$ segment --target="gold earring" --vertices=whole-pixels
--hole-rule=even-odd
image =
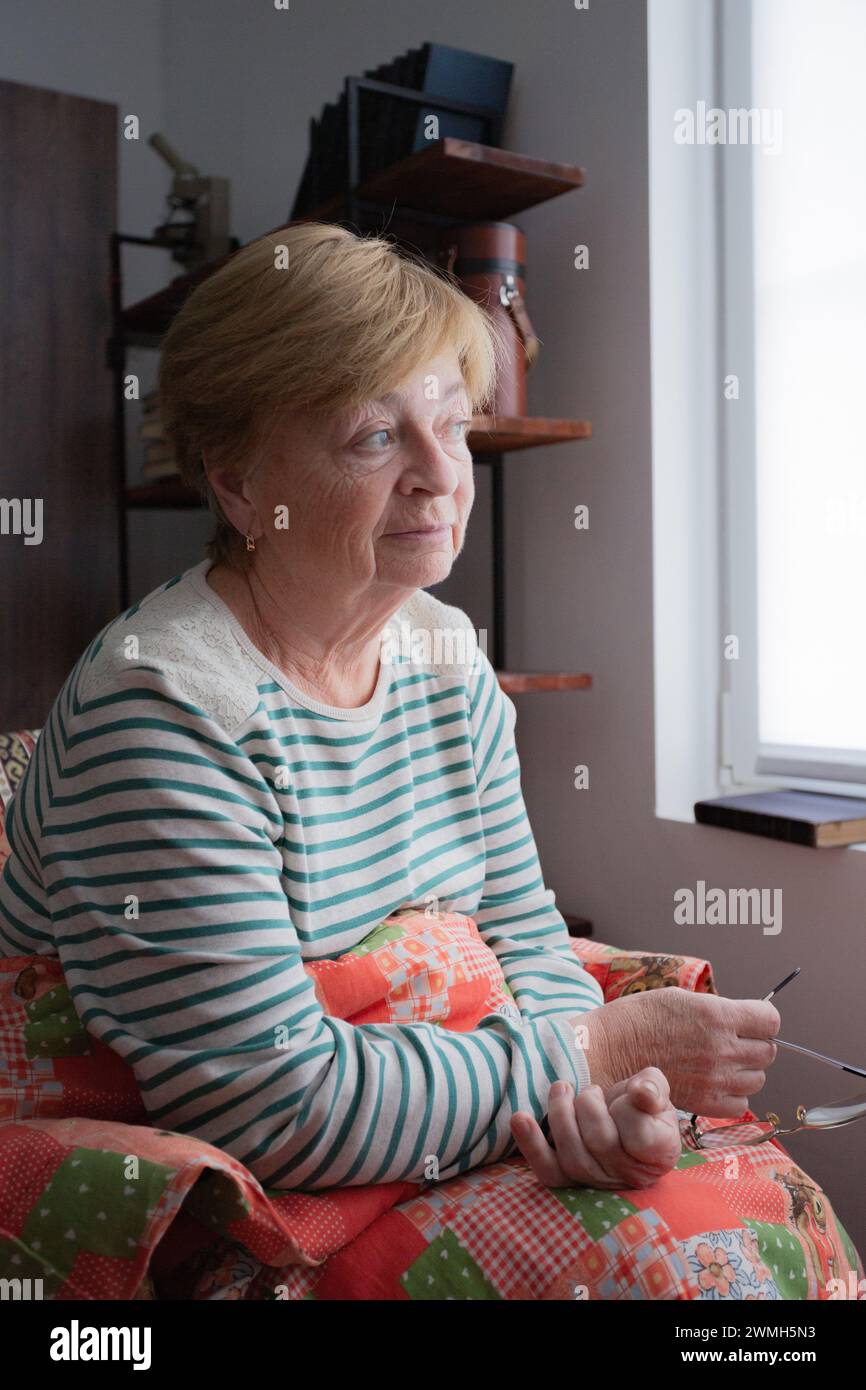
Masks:
[[[248,532],[245,537],[246,547],[246,551],[255,551],[256,547],[254,539]]]

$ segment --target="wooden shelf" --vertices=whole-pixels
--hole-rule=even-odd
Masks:
[[[122,310],[120,316],[120,326],[129,345],[158,347],[160,339],[192,290],[228,262],[235,253],[230,251],[226,256],[195,271],[178,276],[160,291]]]
[[[585,674],[546,672],[521,672],[500,670],[496,672],[498,682],[503,691],[509,695],[521,693],[588,689],[592,687],[593,680],[591,675]]]
[[[473,454],[480,456],[518,451],[530,448],[592,437],[592,427],[590,421],[536,417],[511,417],[482,415],[475,418],[467,440]]]
[[[499,220],[583,186],[586,172],[580,167],[549,161],[448,136],[374,174],[360,185],[356,194],[361,201],[459,220]],[[226,263],[232,253],[192,273],[179,276],[164,289],[121,311],[121,324],[125,333],[144,335],[144,345],[153,346],[153,335],[162,335],[192,289]],[[336,221],[345,213],[346,195],[341,193],[314,208],[297,221]]]
[[[394,205],[463,221],[480,220],[499,220],[583,186],[586,177],[584,169],[448,136],[368,177],[356,188],[358,200],[389,206]],[[344,209],[346,198],[341,192],[312,209],[300,221],[334,220]]]

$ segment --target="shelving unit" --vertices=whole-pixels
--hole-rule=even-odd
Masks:
[[[359,114],[361,92],[377,92],[422,106],[473,112],[489,120],[488,139],[499,139],[499,114],[373,80],[352,77],[346,80],[348,157],[346,190],[306,212],[300,221],[333,221],[362,232],[385,229],[391,238],[433,258],[442,228],[470,220],[504,220],[521,211],[582,187],[585,170],[504,150],[500,147],[447,137],[361,180]],[[491,657],[501,687],[508,695],[585,690],[593,686],[590,673],[508,670],[506,660],[505,564],[504,545],[505,493],[504,459],[541,446],[580,442],[593,436],[588,420],[478,415],[467,438],[475,459],[491,468],[491,527],[493,586],[493,629]],[[228,256],[191,274],[180,275],[161,291],[127,308],[122,308],[121,244],[160,244],[140,237],[112,237],[113,327],[108,356],[115,373],[115,436],[123,537],[121,542],[123,601],[128,604],[126,564],[126,510],[198,508],[201,498],[175,479],[128,488],[125,481],[124,373],[128,346],[156,348],[190,291],[224,264]],[[591,936],[593,924],[584,917],[565,914],[568,931],[575,936]]]
[[[301,221],[334,221],[369,232],[386,216],[388,234],[417,251],[432,255],[442,228],[467,220],[499,220],[583,186],[585,170],[449,136],[360,181],[359,101],[361,92],[379,93],[428,107],[446,107],[488,117],[492,138],[498,135],[496,113],[368,79],[346,79],[348,123],[348,182],[345,190],[305,214]],[[505,456],[542,446],[576,442],[592,438],[590,421],[536,417],[512,418],[478,415],[468,438],[475,459],[491,468],[492,553],[494,610],[491,657],[504,690],[515,693],[590,689],[593,678],[587,673],[509,671],[506,660],[505,564],[504,546]],[[115,371],[117,473],[124,516],[123,579],[126,600],[125,516],[126,510],[194,508],[201,505],[199,497],[176,480],[126,487],[123,383],[127,347],[142,346],[157,349],[170,322],[190,292],[225,263],[227,257],[193,273],[179,276],[161,291],[127,308],[122,307],[120,249],[122,244],[161,245],[154,240],[116,235],[112,240],[114,326],[108,357]]]
[[[122,249],[125,244],[170,250],[164,241],[156,237],[146,238],[113,232],[109,239],[111,318],[112,330],[106,345],[106,360],[113,377],[113,438],[114,468],[119,524],[118,546],[120,603],[122,610],[129,606],[127,512],[133,508],[168,509],[202,507],[201,499],[176,480],[129,487],[127,483],[126,454],[126,383],[128,350],[132,347],[142,347],[158,351],[164,334],[173,316],[193,287],[214,272],[229,256],[194,273],[177,277],[165,290],[129,308],[123,308],[123,278]]]

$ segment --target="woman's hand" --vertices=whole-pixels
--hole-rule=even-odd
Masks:
[[[648,1187],[673,1168],[681,1154],[681,1139],[677,1114],[670,1102],[667,1079],[657,1067],[647,1067],[636,1075],[612,1085],[606,1094],[595,1084],[575,1095],[570,1083],[559,1081],[550,1088],[547,1119],[555,1148],[545,1138],[535,1118],[521,1111],[512,1117],[511,1128],[515,1141],[541,1183],[553,1187],[582,1185],[610,1189]]]
[[[735,1118],[742,1114],[749,1098],[763,1087],[766,1080],[765,1069],[774,1061],[778,1051],[771,1039],[782,1023],[777,1009],[768,1001],[730,1000],[711,994],[697,994],[675,987],[629,994],[569,1020],[585,1052],[592,1080],[607,1092],[616,1082],[650,1065],[660,1068],[668,1079],[674,1107],[712,1117]]]

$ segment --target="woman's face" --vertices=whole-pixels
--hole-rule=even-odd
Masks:
[[[305,413],[292,416],[274,440],[270,454],[244,483],[243,493],[252,504],[262,533],[257,545],[269,567],[336,593],[389,585],[408,590],[435,584],[446,578],[462,546],[474,496],[473,465],[466,439],[472,415],[456,355],[447,352],[424,365],[380,399],[325,417]],[[273,521],[279,507],[288,508],[288,529],[275,529]]]

